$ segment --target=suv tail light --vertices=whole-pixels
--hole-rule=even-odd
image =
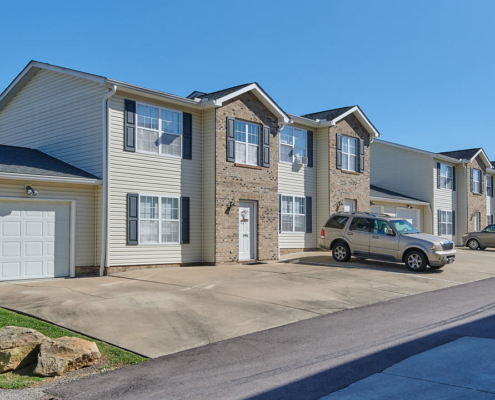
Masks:
[[[324,229],[321,229],[321,238],[324,239],[325,237],[325,233]]]

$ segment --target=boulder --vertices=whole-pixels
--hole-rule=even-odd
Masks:
[[[74,337],[63,337],[44,342],[41,344],[38,356],[38,362],[33,374],[43,376],[59,376],[67,372],[94,364],[101,356],[96,343]]]
[[[2,373],[21,368],[32,363],[36,363],[38,351],[42,342],[49,340],[46,336],[32,329],[14,326],[7,326],[0,329],[0,373]]]

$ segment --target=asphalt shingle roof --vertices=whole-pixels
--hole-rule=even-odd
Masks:
[[[474,148],[472,149],[467,149],[454,151],[444,152],[438,153],[440,154],[457,159],[471,159],[475,154],[481,150],[481,148]]]
[[[389,199],[394,200],[410,200],[419,201],[427,203],[423,200],[408,196],[392,191],[373,185],[370,185],[370,196],[373,197]]]
[[[0,145],[0,172],[32,175],[36,175],[60,177],[77,178],[100,179],[96,176],[71,165],[38,150],[28,148]]]
[[[351,109],[356,106],[347,106],[349,107],[345,107],[334,109],[318,112],[302,115],[302,117],[314,120],[318,119],[321,120],[325,120],[330,121],[334,119],[343,114]]]
[[[248,84],[244,84],[225,89],[220,90],[215,92],[207,93],[196,91],[192,93],[187,97],[189,98],[202,98],[200,99],[206,98],[210,100],[215,100],[225,96],[229,94],[245,87],[251,85],[251,83],[246,83]]]

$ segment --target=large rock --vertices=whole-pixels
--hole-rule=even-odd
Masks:
[[[96,343],[82,339],[73,337],[61,337],[61,338],[50,340],[41,344],[38,356],[38,363],[33,374],[44,376],[59,376],[67,372],[94,364],[101,356]]]
[[[49,340],[46,336],[32,329],[14,326],[7,326],[0,329],[0,373],[2,373],[21,368],[32,363],[36,363],[38,351],[42,342]]]

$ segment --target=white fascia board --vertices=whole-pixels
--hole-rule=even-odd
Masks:
[[[0,179],[16,180],[35,181],[53,182],[68,183],[82,184],[93,185],[101,185],[103,181],[99,179],[83,178],[78,178],[64,177],[54,176],[38,175],[26,174],[12,173],[0,172]]]
[[[407,204],[411,204],[418,205],[427,206],[431,203],[415,200],[402,200],[385,198],[370,196],[370,200],[371,200],[388,203]]]
[[[291,124],[295,123],[300,124],[306,125],[314,127],[318,127],[321,125],[320,124],[319,120],[314,120],[298,116],[292,114],[288,114],[291,120],[290,123]]]
[[[335,124],[346,117],[351,114],[355,114],[358,119],[362,125],[366,127],[369,134],[374,136],[376,138],[382,136],[374,127],[368,119],[363,113],[358,106],[351,107],[351,109],[335,118],[329,122],[330,126]]]
[[[491,163],[488,157],[482,148],[469,160],[469,162],[473,162],[477,156],[481,154],[481,156],[486,166],[490,168],[491,167]]]
[[[374,143],[382,144],[388,146],[393,147],[412,152],[427,155],[431,157],[443,160],[451,163],[458,164],[462,163],[463,160],[458,159],[439,154],[440,153],[435,153],[424,150],[419,149],[391,142],[386,141],[381,139],[375,139]]]

